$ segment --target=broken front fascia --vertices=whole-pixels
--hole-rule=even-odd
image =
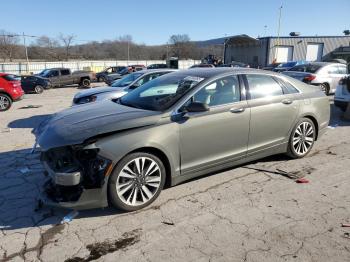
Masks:
[[[52,149],[41,153],[41,160],[47,172],[51,179],[45,185],[45,192],[47,198],[43,200],[46,204],[70,208],[79,209],[98,207],[104,207],[108,205],[107,196],[107,180],[112,168],[112,161],[99,155],[99,149],[91,145],[87,148],[82,145],[76,146],[66,146]]]

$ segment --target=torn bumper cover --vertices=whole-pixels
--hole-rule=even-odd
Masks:
[[[112,161],[102,157],[98,154],[99,149],[95,148],[91,149],[85,149],[81,147],[66,146],[61,148],[55,148],[41,153],[41,160],[49,179],[44,186],[44,193],[41,198],[45,205],[76,209],[86,209],[104,207],[108,206],[107,193],[107,187],[108,177],[112,168]]]

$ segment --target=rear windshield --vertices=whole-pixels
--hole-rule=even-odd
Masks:
[[[293,67],[287,71],[305,72],[310,73],[316,73],[316,71],[317,71],[323,66],[318,65],[308,64],[304,65],[300,65]]]
[[[2,76],[5,80],[10,81],[20,81],[21,79],[20,77],[15,75],[9,74],[8,75],[4,75]]]

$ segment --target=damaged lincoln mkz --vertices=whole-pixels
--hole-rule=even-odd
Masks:
[[[56,114],[33,131],[36,136],[36,142],[41,152],[41,159],[49,179],[45,186],[45,201],[49,204],[78,209],[104,207],[110,204],[122,210],[131,211],[145,207],[155,200],[164,186],[171,186],[197,176],[217,171],[273,154],[286,153],[292,158],[301,158],[309,153],[315,141],[325,132],[330,116],[330,108],[328,99],[319,89],[283,75],[260,70],[246,69],[218,68],[185,70],[167,74],[151,81],[118,99],[92,103],[70,108]]]

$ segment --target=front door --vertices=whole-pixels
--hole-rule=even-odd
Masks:
[[[193,113],[185,120],[179,123],[180,150],[181,160],[181,174],[187,174],[192,172],[201,171],[219,164],[228,162],[245,157],[248,140],[250,112],[246,100],[241,100],[241,91],[238,76],[228,76],[214,81],[201,89],[192,97],[190,101],[201,102],[209,105],[209,111],[202,113]]]

